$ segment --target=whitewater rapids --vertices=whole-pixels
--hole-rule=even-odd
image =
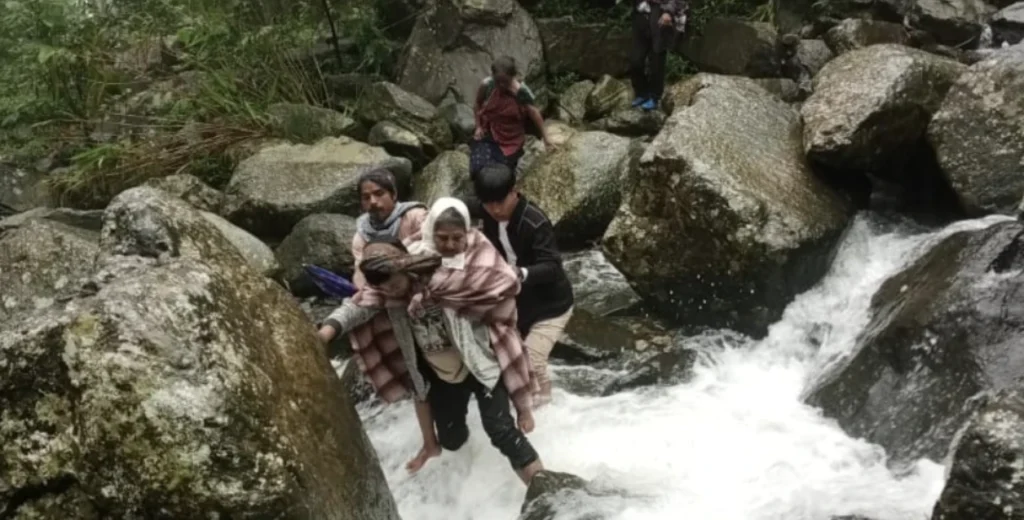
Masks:
[[[837,360],[852,353],[856,338],[869,320],[869,301],[882,282],[954,230],[982,228],[1001,220],[997,217],[957,223],[940,231],[923,233],[862,214],[850,225],[829,272],[818,285],[796,298],[762,341],[738,341],[735,334],[706,335],[697,341],[708,344],[690,382],[679,386],[651,388],[604,397],[579,396],[557,388],[554,403],[536,412],[537,430],[529,436],[548,469],[573,473],[601,485],[626,491],[624,495],[559,505],[559,519],[583,518],[596,509],[618,520],[688,519],[701,520],[830,520],[833,516],[860,515],[876,520],[927,520],[945,482],[942,461],[921,460],[898,475],[887,469],[884,449],[850,437],[817,410],[802,403],[803,394]],[[404,520],[514,520],[518,515],[526,490],[482,431],[474,402],[470,404],[470,440],[459,452],[446,452],[412,477],[403,468],[421,445],[410,402],[384,408],[360,408]],[[569,372],[555,368],[555,384]]]

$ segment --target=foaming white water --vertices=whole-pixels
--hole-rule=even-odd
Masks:
[[[563,503],[559,518],[582,518],[592,506],[620,520],[687,518],[706,520],[828,520],[834,515],[863,515],[876,520],[919,520],[928,518],[943,484],[943,467],[923,459],[909,473],[896,478],[886,467],[883,449],[850,437],[800,399],[810,383],[833,363],[851,352],[857,335],[868,321],[870,298],[884,280],[944,236],[958,230],[984,227],[1002,219],[994,218],[959,223],[937,233],[913,235],[897,231],[880,231],[862,216],[851,226],[828,275],[815,287],[798,297],[764,340],[707,352],[688,384],[664,388],[652,388],[605,397],[584,397],[557,390],[555,403],[537,412],[537,430],[529,437],[549,469],[570,472],[626,494],[586,504]],[[405,403],[382,410],[363,409],[366,424],[405,520],[514,519],[518,513],[525,491],[503,458],[490,445],[472,405],[468,421],[472,431],[470,440],[459,452],[446,452],[415,476],[407,475],[403,465],[420,447],[412,407]]]

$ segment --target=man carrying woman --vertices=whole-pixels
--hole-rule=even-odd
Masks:
[[[525,435],[533,430],[532,395],[537,385],[531,374],[529,362],[516,329],[517,315],[515,297],[519,290],[519,276],[479,231],[471,228],[467,206],[457,199],[441,198],[433,205],[419,237],[412,237],[408,249],[395,239],[385,238],[367,243],[360,267],[368,285],[329,316],[319,333],[325,341],[340,333],[350,333],[357,364],[385,402],[393,402],[412,392],[424,446],[406,467],[413,473],[444,449],[457,450],[467,441],[469,432],[466,420],[470,395],[476,397],[484,430],[526,484],[544,467]],[[516,409],[517,421],[511,414],[510,399]]]

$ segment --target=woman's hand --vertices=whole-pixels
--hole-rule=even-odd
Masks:
[[[478,125],[474,131],[474,132],[473,136],[474,140],[478,141],[483,139],[484,135],[484,131],[482,127]]]
[[[517,421],[519,428],[522,432],[527,434],[532,432],[535,426],[532,411],[528,411],[524,412],[521,411],[517,413],[518,417]]]

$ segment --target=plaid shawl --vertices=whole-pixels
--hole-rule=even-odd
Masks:
[[[529,359],[516,326],[517,314],[515,298],[521,287],[516,274],[482,233],[472,228],[467,236],[467,250],[463,269],[440,267],[408,304],[409,315],[416,316],[426,301],[454,310],[467,319],[480,321],[488,325],[491,344],[501,370],[501,377],[517,409],[522,412],[532,409],[532,395],[538,388]],[[357,363],[384,401],[393,402],[403,397],[412,385],[412,380],[393,327],[386,313],[381,313],[369,322],[353,330],[350,336]],[[387,299],[378,291],[367,286],[352,299],[357,305],[383,308],[407,303]],[[414,235],[409,241],[417,240],[420,235]]]

